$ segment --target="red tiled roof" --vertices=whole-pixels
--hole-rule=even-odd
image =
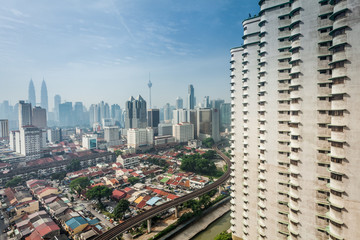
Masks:
[[[42,224],[36,228],[36,232],[37,230],[42,237],[43,237],[50,233],[54,231],[60,230],[60,229],[56,223],[52,221],[50,222],[49,222]]]
[[[119,200],[125,197],[126,195],[126,193],[122,191],[115,189],[114,191],[113,189],[112,196],[112,197],[117,199]]]
[[[168,199],[173,200],[179,197],[173,194],[169,194],[167,197]]]
[[[125,192],[129,192],[133,190],[132,188],[128,187],[127,186],[124,190]]]

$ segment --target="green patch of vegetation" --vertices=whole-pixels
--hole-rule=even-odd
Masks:
[[[228,232],[224,231],[222,232],[216,236],[214,240],[231,240],[232,238],[232,234],[230,233],[226,233]]]
[[[130,203],[129,201],[125,199],[121,199],[118,203],[114,210],[114,212],[113,214],[115,219],[121,219],[129,209]]]
[[[67,172],[72,172],[77,171],[81,169],[81,165],[79,160],[77,159],[73,159],[66,167]]]
[[[215,143],[213,139],[214,138],[207,138],[203,140],[202,143],[202,144],[208,148],[211,148],[214,144]]]
[[[181,165],[181,170],[186,171],[194,172],[194,173],[212,176],[216,175],[217,169],[214,162],[209,159],[203,158],[203,156],[199,154],[195,154],[193,155],[188,155],[184,156]]]
[[[109,188],[105,186],[95,186],[86,192],[86,197],[89,199],[97,199],[99,204],[99,205],[103,205],[101,199],[102,198],[108,198],[110,197],[112,193],[112,189]]]
[[[23,182],[23,179],[21,177],[17,176],[14,177],[5,184],[5,187],[14,187],[18,185]]]
[[[51,175],[51,179],[54,180],[63,180],[65,178],[66,174],[66,172],[64,171],[60,171],[62,172],[55,173]]]
[[[76,194],[81,194],[82,190],[86,189],[90,184],[90,180],[86,177],[79,177],[78,179],[72,180],[69,186],[71,190],[72,191],[78,193]]]
[[[133,185],[139,182],[140,182],[140,178],[136,177],[130,177],[129,179],[128,177],[128,182]]]

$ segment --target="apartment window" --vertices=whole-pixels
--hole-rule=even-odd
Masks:
[[[335,95],[331,97],[331,99],[332,101],[343,100],[343,94],[337,94],[339,95]]]
[[[334,190],[330,189],[330,193],[336,196],[341,197],[342,195],[342,193]]]
[[[338,68],[344,67],[345,63],[345,61],[340,61],[342,62],[337,62],[332,65],[332,67],[333,69]]]
[[[328,18],[328,16],[327,15],[323,15],[319,18],[323,20]]]
[[[291,148],[291,151],[297,153],[299,152],[299,148]]]
[[[335,0],[333,3],[333,5],[335,5],[343,1],[344,0]]]
[[[343,116],[344,115],[344,111],[342,110],[332,110],[331,113],[332,116]]]
[[[341,46],[337,46],[333,48],[333,53],[344,51],[345,51],[345,45],[339,45]]]
[[[333,158],[332,156],[331,161],[331,162],[338,163],[338,164],[342,164],[342,159],[337,158]]]
[[[342,175],[334,173],[331,173],[331,179],[333,179],[338,181],[342,181]]]
[[[293,166],[298,166],[298,161],[292,160],[290,160],[290,164],[295,165]]]
[[[337,15],[334,19],[334,21],[338,20],[342,18],[345,18],[346,16],[346,12],[345,11]]]
[[[336,85],[337,84],[343,84],[345,79],[346,78],[336,78],[335,80],[334,78],[332,84]]]
[[[296,48],[292,50],[292,53],[298,53],[300,48]]]
[[[343,148],[343,143],[341,142],[331,142],[331,146],[334,147]]]
[[[299,138],[299,136],[295,135],[291,135],[291,139],[296,140],[300,139]]]
[[[323,47],[327,47],[331,46],[331,42],[323,42],[318,44],[320,45],[318,46]]]
[[[299,114],[298,111],[293,111],[292,110],[291,115],[296,116],[300,115]]]
[[[325,2],[321,2],[321,6],[329,5],[328,4],[328,2],[326,0]]]
[[[330,28],[326,28],[324,29],[320,29],[320,33],[325,33],[329,32]]]

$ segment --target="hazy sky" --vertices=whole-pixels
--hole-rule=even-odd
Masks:
[[[173,105],[177,96],[181,96],[186,104],[187,84],[193,84],[198,102],[207,94],[212,98],[223,98],[229,100],[230,79],[229,48],[242,44],[242,20],[251,14],[258,13],[258,1],[254,0],[75,0],[48,1],[42,0],[3,0],[0,5],[0,102],[9,99],[12,105],[19,100],[28,98],[27,94],[29,81],[32,77],[36,88],[37,102],[40,102],[40,87],[43,76],[47,84],[50,108],[52,109],[54,94],[60,94],[63,101],[82,101],[87,105],[103,100],[110,103],[118,103],[123,107],[126,100],[132,95],[136,96],[140,94],[148,101],[148,91],[147,84],[150,71],[153,84],[152,93],[152,105],[163,106],[167,101]]]

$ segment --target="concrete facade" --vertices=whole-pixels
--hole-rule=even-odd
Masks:
[[[314,1],[294,0],[290,1],[278,0],[261,0],[259,16],[244,21],[244,46],[231,49],[231,98],[232,162],[231,187],[232,191],[231,210],[231,229],[235,239],[360,239],[360,230],[357,226],[360,216],[359,184],[360,178],[356,173],[360,168],[360,163],[356,160],[360,153],[358,146],[360,127],[356,123],[360,116],[356,111],[359,101],[360,85],[355,81],[360,64],[356,57],[360,54],[360,45],[358,39],[360,35],[360,2],[355,0],[330,0]]]

